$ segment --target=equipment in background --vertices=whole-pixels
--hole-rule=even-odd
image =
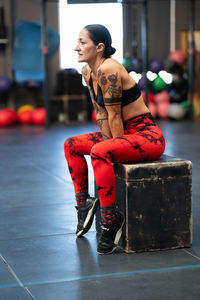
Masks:
[[[32,113],[32,118],[31,120],[32,124],[37,125],[45,125],[46,119],[46,110],[43,108],[39,108],[35,109]]]
[[[50,117],[52,122],[58,122],[67,124],[78,123],[83,123],[87,121],[88,114],[87,105],[87,100],[86,89],[82,83],[82,75],[77,72],[77,70],[70,68],[71,69],[66,69],[58,71],[55,92],[55,96],[51,97],[50,106],[50,110],[51,114]]]
[[[0,51],[4,51],[8,42],[7,33],[5,22],[4,13],[4,8],[2,7],[0,7]]]

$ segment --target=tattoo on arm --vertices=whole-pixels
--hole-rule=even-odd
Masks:
[[[99,70],[97,75],[101,85],[103,88],[103,96],[105,97],[106,93],[107,94],[115,98],[121,98],[122,90],[121,85],[119,86],[117,85],[118,79],[118,74],[119,73],[108,75],[107,79],[105,73],[100,70]],[[107,88],[106,86],[109,84],[109,85]]]
[[[120,98],[104,98],[104,102],[105,106],[122,105],[121,104],[122,99]]]
[[[83,65],[82,72],[83,76],[87,76],[88,72],[87,65],[85,65],[84,67]]]
[[[95,101],[93,103],[94,109],[97,115],[100,111],[99,108]]]
[[[97,119],[97,122],[101,130],[102,130],[103,122],[106,120],[108,120],[108,118],[103,118],[101,119]]]
[[[111,137],[109,137],[104,134],[102,134],[102,135],[105,141],[106,140],[111,139]]]
[[[117,103],[105,104],[106,108],[108,106],[118,106],[116,105],[121,106],[121,102],[119,103]]]

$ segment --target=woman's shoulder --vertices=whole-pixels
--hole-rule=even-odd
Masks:
[[[117,61],[115,59],[109,58],[110,59],[106,59],[103,64],[100,65],[97,72],[98,76],[98,82],[100,86],[102,86],[102,82],[104,83],[103,85],[105,85],[105,82],[107,82],[107,84],[111,82],[122,82],[122,78],[124,78],[124,69],[122,65]]]
[[[82,74],[87,84],[88,80],[89,81],[91,70],[88,64],[87,64],[83,66],[82,70]]]
[[[98,69],[98,71],[105,73],[107,73],[120,72],[122,69],[122,65],[116,60],[112,58],[109,58],[107,59],[102,63]]]

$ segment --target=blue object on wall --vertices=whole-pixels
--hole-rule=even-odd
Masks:
[[[30,22],[20,20],[15,25],[15,33],[14,46],[12,67],[16,74],[16,80],[22,80],[22,76],[25,80],[27,75],[27,80],[23,81],[33,80],[37,80],[38,77],[43,79],[44,75],[43,74],[43,54],[42,50],[41,29],[41,22]],[[48,27],[47,31],[48,37],[48,57],[51,57],[53,53],[57,50],[58,46],[59,46],[60,38],[59,34],[52,29]]]
[[[43,81],[44,79],[44,72],[36,72],[26,71],[16,70],[15,73],[15,78],[16,82],[21,83],[29,81]]]

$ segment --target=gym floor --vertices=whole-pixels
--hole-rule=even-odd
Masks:
[[[78,126],[53,126],[49,128],[29,126],[19,126],[0,129],[0,240],[0,300],[65,300],[69,299],[76,300],[80,299],[111,300],[131,299],[142,300],[172,299],[199,300],[200,296],[200,202],[200,165],[199,161],[200,139],[200,120],[188,120],[177,122],[166,120],[156,121],[166,137],[166,147],[165,154],[191,160],[193,164],[193,243],[191,248],[187,248],[175,250],[127,254],[119,250],[110,255],[101,256],[96,253],[97,239],[94,225],[84,238],[77,239],[75,233],[77,223],[73,188],[63,153],[63,143],[70,136],[97,130],[96,124],[91,123]],[[89,169],[90,193],[94,195],[93,175],[91,165],[88,157]]]

